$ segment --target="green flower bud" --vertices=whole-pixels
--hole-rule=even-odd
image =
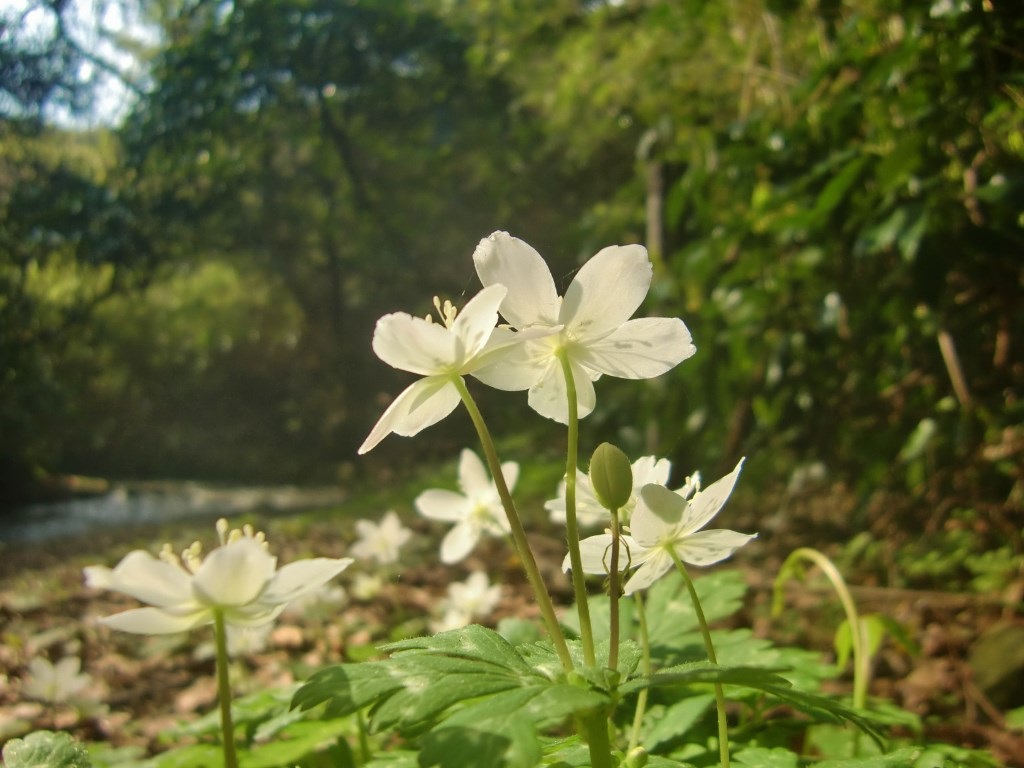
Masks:
[[[613,512],[626,505],[631,496],[633,488],[632,469],[628,458],[620,449],[609,443],[601,443],[594,452],[591,459],[589,474],[592,486],[599,501],[603,506]]]
[[[630,750],[626,757],[624,764],[624,768],[644,768],[648,761],[648,753],[643,747],[638,746]]]

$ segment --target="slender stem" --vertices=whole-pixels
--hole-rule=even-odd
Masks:
[[[640,591],[634,593],[634,597],[639,625],[642,655],[641,660],[641,673],[648,677],[652,674],[652,667],[648,629],[644,604]],[[637,705],[634,717],[629,745],[629,752],[639,746],[640,734],[648,697],[649,688],[643,688],[638,695]]]
[[[357,710],[358,737],[361,759],[362,764],[371,760],[372,753],[369,742],[365,718],[362,710]]]
[[[610,602],[609,611],[609,646],[608,667],[614,670],[617,669],[620,631],[620,616],[619,612],[620,590],[619,553],[620,548],[618,510],[612,510],[611,515],[611,529],[612,541],[610,551],[609,586],[609,598]]]
[[[553,604],[531,549],[519,514],[501,470],[501,465],[491,436],[480,411],[461,377],[455,376],[453,380],[478,434],[492,476],[510,526],[513,542],[541,611],[546,628],[564,669],[568,672],[574,668],[563,633],[560,628]]]
[[[669,548],[668,551],[688,590],[692,601],[701,631],[708,659],[713,664],[718,664],[711,637],[709,628],[698,597],[694,584],[681,560],[673,549]],[[723,686],[719,683],[714,683],[716,702],[719,738],[719,748],[722,767],[729,768],[730,764],[728,729]]]
[[[580,538],[576,513],[576,475],[578,464],[579,421],[578,416],[577,393],[571,365],[565,352],[561,350],[558,354],[566,384],[568,421],[567,425],[566,488],[565,494],[566,510],[566,533],[571,569],[571,575],[580,623],[580,634],[585,664],[592,667],[596,662],[592,626],[579,542]]]
[[[238,768],[238,762],[234,737],[234,729],[231,711],[232,694],[229,677],[229,658],[227,648],[226,627],[222,610],[214,609],[214,624],[216,655],[216,672],[218,687],[218,694],[225,768]]]
[[[793,551],[787,558],[780,570],[780,578],[790,570],[786,567],[795,559],[806,559],[818,566],[832,584],[843,607],[851,634],[851,645],[854,662],[853,667],[854,680],[853,699],[853,707],[864,708],[866,704],[868,681],[870,673],[870,662],[865,646],[864,637],[858,610],[844,578],[829,558],[819,551],[808,547],[800,547]],[[782,583],[777,581],[776,590],[780,589]]]

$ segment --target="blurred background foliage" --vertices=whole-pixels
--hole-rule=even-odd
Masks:
[[[748,454],[748,472],[778,486],[827,474],[863,494],[893,490],[931,506],[986,503],[1017,515],[1022,505],[1024,338],[1024,16],[1007,0],[726,0],[525,0],[104,0],[98,12],[128,3],[147,44],[122,28],[107,35],[143,74],[124,78],[131,108],[115,125],[98,120],[96,72],[118,69],[75,38],[71,2],[20,0],[0,20],[0,491],[18,498],[46,473],[285,482],[337,482],[419,458],[451,458],[471,435],[462,417],[413,441],[392,438],[358,464],[353,452],[388,401],[409,381],[375,359],[369,345],[375,318],[394,309],[427,314],[434,293],[460,301],[478,288],[470,258],[478,238],[503,228],[537,246],[564,286],[582,260],[609,243],[642,242],[650,249],[658,274],[644,313],[681,316],[693,332],[699,354],[657,382],[599,382],[601,408],[585,423],[587,443],[613,438],[634,456],[653,451],[710,475]],[[526,419],[525,397],[481,395],[497,432],[512,429],[541,449],[562,438],[554,425]]]

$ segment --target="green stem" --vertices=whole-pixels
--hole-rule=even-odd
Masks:
[[[688,590],[701,631],[708,659],[713,664],[718,664],[709,628],[694,585],[685,567],[675,551],[671,547],[668,551]],[[722,768],[729,768],[730,762],[727,716],[726,718],[724,691],[720,683],[714,683],[718,724],[720,757]]]
[[[648,678],[652,673],[649,636],[644,604],[640,592],[634,592],[634,597],[639,625],[642,655],[641,660],[641,673]],[[639,746],[642,724],[648,697],[649,688],[643,688],[638,695],[637,705],[634,717],[629,745],[629,752]]]
[[[218,694],[225,768],[238,768],[238,762],[234,737],[234,729],[231,710],[232,695],[229,677],[229,658],[227,648],[226,627],[222,610],[214,609],[214,624],[216,655],[216,672],[218,687]]]
[[[609,646],[608,667],[613,670],[617,670],[619,644],[620,624],[619,604],[620,596],[620,574],[618,566],[620,545],[619,532],[618,510],[613,510],[611,514],[611,530],[612,540],[610,552],[609,587],[609,598],[610,602],[609,611]]]
[[[519,514],[501,470],[501,464],[487,426],[463,379],[457,375],[453,381],[476,429],[509,524],[513,541],[540,609],[545,626],[564,669],[569,672],[574,668],[565,638],[560,628],[553,604],[531,549]]]
[[[867,654],[858,610],[847,585],[841,574],[829,558],[819,551],[808,547],[802,547],[796,549],[788,556],[781,569],[775,585],[776,603],[780,605],[782,580],[791,570],[790,563],[798,559],[805,559],[818,566],[832,584],[843,607],[850,630],[852,653],[854,661],[853,668],[854,679],[853,704],[855,708],[865,708],[870,670],[870,661]]]
[[[578,464],[579,421],[578,416],[577,394],[574,378],[568,357],[564,350],[560,350],[558,354],[566,384],[567,398],[567,449],[565,478],[566,482],[565,498],[566,508],[566,536],[570,560],[572,584],[577,605],[580,627],[580,635],[585,665],[594,666],[596,662],[592,627],[587,593],[579,543],[580,539],[576,511],[576,475]]]

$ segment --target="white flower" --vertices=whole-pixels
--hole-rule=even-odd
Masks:
[[[541,415],[566,424],[568,420],[567,390],[559,355],[567,356],[577,391],[577,413],[582,418],[593,410],[596,400],[593,384],[602,374],[627,379],[644,379],[659,376],[696,352],[689,331],[679,318],[652,318],[630,319],[649,291],[653,270],[645,248],[639,245],[614,246],[603,249],[582,266],[561,298],[547,265],[534,248],[504,232],[496,232],[480,242],[473,256],[478,275],[485,286],[504,285],[508,291],[500,305],[501,316],[518,332],[536,328],[559,329],[541,338],[529,339],[473,374],[486,384],[502,390],[528,390],[528,404]],[[517,334],[502,327],[495,332],[494,341],[503,342]]]
[[[441,489],[431,489],[419,494],[414,503],[420,514],[432,520],[456,523],[441,542],[441,561],[447,564],[455,563],[466,557],[484,534],[503,536],[511,530],[494,483],[480,458],[468,448],[461,452],[458,473],[458,483],[462,493]],[[518,478],[519,466],[514,461],[501,464],[502,475],[509,490],[513,489]]]
[[[441,420],[453,411],[461,400],[454,381],[484,365],[500,348],[487,346],[498,319],[498,307],[507,292],[503,286],[493,285],[479,292],[459,313],[449,301],[442,304],[435,297],[435,303],[444,325],[434,323],[429,317],[422,318],[399,312],[385,315],[377,321],[372,347],[380,359],[394,368],[411,372],[423,377],[405,389],[384,412],[358,451],[361,455],[371,450],[391,432],[409,437]]]
[[[55,665],[45,658],[37,657],[30,659],[28,673],[23,682],[23,691],[27,698],[50,703],[66,703],[74,698],[92,683],[92,678],[87,674],[81,672],[81,660],[73,655],[63,658]]]
[[[647,587],[673,567],[672,552],[682,562],[699,566],[714,564],[728,557],[737,549],[756,537],[726,529],[702,530],[719,512],[731,493],[744,463],[742,459],[732,472],[687,499],[687,495],[697,486],[692,482],[676,493],[661,485],[649,484],[643,487],[629,525],[629,534],[620,537],[625,549],[620,555],[619,566],[621,570],[639,568],[626,583],[624,591],[627,595]],[[611,543],[611,533],[605,533],[580,541],[583,569],[586,573],[603,574],[608,572],[607,556]]]
[[[260,626],[275,619],[290,601],[322,586],[348,566],[352,558],[320,558],[297,561],[277,570],[277,559],[269,554],[263,533],[253,533],[251,526],[228,533],[228,522],[222,519],[216,525],[222,544],[203,558],[199,541],[183,552],[180,560],[166,544],[158,559],[143,550],[132,551],[112,570],[101,565],[84,568],[87,586],[121,592],[150,605],[100,619],[102,623],[114,629],[141,634],[162,634],[182,631],[213,622],[215,612],[222,612],[226,624],[242,627]]]
[[[351,595],[356,599],[362,601],[368,601],[377,597],[383,588],[384,582],[380,575],[374,574],[359,573],[356,576],[350,588]]]
[[[628,502],[621,510],[625,520],[629,519],[642,487],[650,483],[665,485],[668,481],[672,464],[666,459],[658,459],[653,456],[644,456],[632,463],[633,491]],[[582,527],[594,527],[608,522],[608,510],[603,507],[595,495],[589,476],[577,469],[576,498],[577,523]],[[551,521],[564,524],[566,520],[565,492],[566,484],[564,480],[559,485],[557,498],[547,501],[544,506],[549,512]]]
[[[463,582],[457,582],[449,585],[447,597],[441,604],[442,612],[442,619],[433,625],[434,631],[442,631],[459,628],[468,625],[475,619],[485,618],[494,610],[500,599],[501,589],[500,585],[491,586],[487,574],[482,571],[475,571]]]
[[[382,519],[379,525],[369,520],[359,520],[355,523],[358,539],[350,549],[352,555],[361,559],[373,559],[384,565],[398,562],[401,547],[412,537],[412,531],[403,526],[397,514],[390,510]]]

